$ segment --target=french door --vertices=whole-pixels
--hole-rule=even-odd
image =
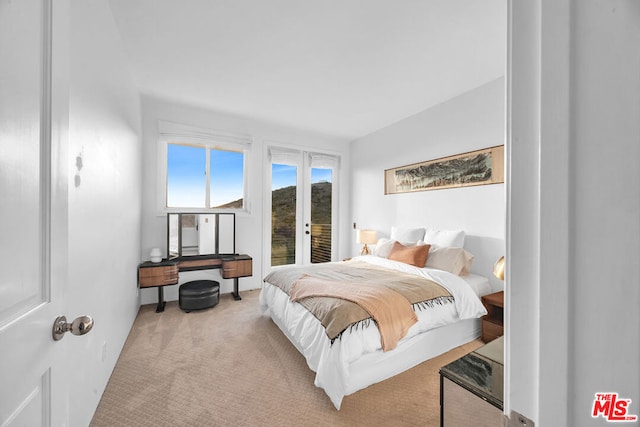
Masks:
[[[268,182],[270,225],[270,232],[266,251],[269,255],[269,267],[326,262],[332,261],[336,252],[337,187],[339,158],[333,155],[274,147],[269,147],[269,177]]]

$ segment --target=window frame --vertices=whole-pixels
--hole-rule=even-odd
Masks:
[[[215,130],[211,130],[161,121],[159,125],[158,152],[158,168],[157,191],[158,211],[163,214],[180,212],[199,213],[250,213],[249,178],[250,174],[249,169],[252,144],[252,139],[251,135],[229,133]],[[168,198],[168,144],[181,144],[205,149],[205,170],[206,174],[205,189],[205,205],[210,204],[210,150],[218,150],[243,152],[243,208],[179,207],[171,207],[167,206]]]

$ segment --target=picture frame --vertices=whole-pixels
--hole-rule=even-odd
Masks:
[[[431,160],[385,170],[384,177],[385,195],[410,192],[414,192],[504,183],[504,145],[491,147]]]

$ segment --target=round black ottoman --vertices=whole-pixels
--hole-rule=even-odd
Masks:
[[[187,312],[194,310],[198,310],[210,308],[216,305],[219,300],[219,284],[217,281],[207,280],[197,280],[184,283],[179,288],[179,307],[183,310]]]

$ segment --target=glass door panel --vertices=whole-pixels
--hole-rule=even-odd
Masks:
[[[296,263],[296,255],[297,213],[297,166],[272,163],[271,214],[271,266],[276,266],[287,265]]]
[[[310,215],[311,221],[310,238],[310,263],[316,263],[327,262],[331,261],[332,249],[332,195],[333,191],[332,184],[332,169],[326,168],[311,168],[311,192]]]

